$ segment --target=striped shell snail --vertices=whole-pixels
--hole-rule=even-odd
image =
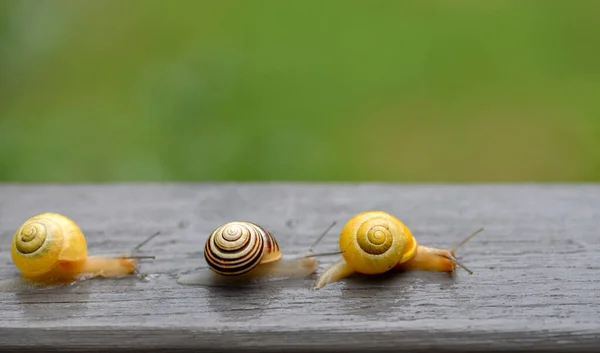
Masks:
[[[239,275],[250,271],[260,264],[264,264],[279,260],[282,256],[279,246],[277,242],[269,231],[251,222],[232,222],[223,225],[214,230],[208,238],[204,250],[204,256],[211,269],[217,273],[222,275],[229,276]]]
[[[12,239],[11,248],[11,254],[14,264],[21,272],[21,277],[29,283],[37,285],[54,285],[71,283],[76,281],[98,277],[118,277],[134,273],[136,269],[137,259],[154,257],[130,256],[125,255],[112,257],[99,255],[95,256],[88,256],[87,246],[84,234],[76,223],[64,215],[53,213],[44,213],[26,220],[16,231]]]
[[[334,263],[323,272],[317,279],[314,285],[316,289],[321,288],[329,283],[337,281],[349,276],[354,273],[368,274],[380,274],[392,270],[422,270],[446,272],[454,272],[457,265],[463,268],[472,275],[472,272],[460,263],[454,255],[456,250],[483,229],[478,230],[452,249],[438,249],[419,245],[409,228],[394,216],[382,211],[370,211],[357,214],[346,223],[341,232],[339,240],[339,246],[342,253],[342,259]]]
[[[320,254],[312,254],[312,247],[324,236],[326,232],[317,240],[306,254],[292,258],[284,257],[277,242],[273,236],[267,229],[252,222],[242,221],[234,221],[219,226],[208,236],[204,248],[204,258],[209,268],[179,277],[177,281],[179,284],[194,285],[211,285],[229,283],[239,283],[263,280],[302,278],[314,273],[318,266],[318,262],[314,257]]]

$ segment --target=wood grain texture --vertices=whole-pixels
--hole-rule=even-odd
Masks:
[[[91,255],[127,251],[158,230],[162,233],[144,248],[146,254],[156,255],[156,260],[143,263],[141,270],[147,278],[95,279],[66,287],[0,294],[0,348],[41,349],[117,350],[121,348],[151,350],[319,351],[392,350],[415,351],[436,349],[471,351],[518,350],[595,351],[600,343],[600,185],[435,185],[254,183],[228,184],[0,185],[0,279],[12,278],[18,274],[10,258],[10,240],[17,227],[30,216],[47,211],[60,212],[74,219],[85,233]],[[459,269],[455,277],[440,273],[419,272],[369,277],[356,275],[317,291],[309,290],[316,276],[302,280],[275,282],[240,288],[213,288],[182,286],[174,282],[178,276],[205,265],[201,252],[208,233],[221,224],[233,220],[251,220],[271,230],[285,254],[302,253],[333,220],[339,222],[317,247],[316,251],[336,251],[339,229],[354,213],[379,208],[398,217],[410,228],[421,245],[448,247],[481,226],[486,229],[457,253],[475,274],[471,275]],[[321,258],[320,270],[338,259],[340,255]]]

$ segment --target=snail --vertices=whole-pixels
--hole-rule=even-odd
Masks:
[[[453,273],[458,265],[472,275],[470,270],[460,263],[454,254],[457,249],[484,229],[479,229],[457,245],[449,249],[440,249],[419,245],[409,228],[394,216],[382,211],[369,211],[357,214],[346,223],[341,232],[339,240],[339,246],[342,253],[342,259],[329,266],[315,281],[314,288],[319,289],[330,283],[340,280],[354,273],[358,273],[370,275],[383,273],[392,270],[423,270]]]
[[[284,256],[274,236],[265,228],[252,222],[244,221],[234,221],[219,226],[208,236],[204,248],[204,259],[208,265],[208,269],[204,268],[194,273],[180,276],[176,282],[185,285],[203,285],[207,286],[234,283],[244,283],[282,279],[303,278],[315,272],[318,266],[318,262],[314,257],[327,255],[331,253],[314,254],[313,249],[317,244],[335,224],[335,222],[312,244],[308,251],[295,257]]]
[[[16,231],[12,239],[11,248],[11,254],[14,265],[21,271],[20,277],[28,283],[37,286],[47,286],[73,283],[77,281],[99,277],[111,278],[124,276],[138,271],[136,267],[138,259],[155,258],[151,256],[135,256],[128,254],[113,256],[104,255],[88,256],[87,245],[84,235],[79,226],[72,219],[57,213],[43,213],[30,218],[23,223]],[[136,250],[160,233],[156,233],[135,248]],[[5,281],[4,286],[8,285]]]

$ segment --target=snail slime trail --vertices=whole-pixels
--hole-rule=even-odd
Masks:
[[[202,269],[190,274],[182,275],[176,282],[183,285],[193,285],[212,286],[238,284],[247,284],[268,281],[301,278],[305,277],[315,272],[318,266],[318,262],[314,257],[320,254],[312,254],[312,250],[335,224],[335,222],[322,234],[303,256],[297,256],[292,259],[284,258],[277,242],[271,233],[266,229],[254,223],[245,221],[237,221],[224,224],[215,229],[207,238],[204,248],[204,257],[209,269]]]

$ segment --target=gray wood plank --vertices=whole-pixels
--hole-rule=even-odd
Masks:
[[[146,253],[156,255],[156,261],[141,264],[147,278],[96,279],[61,288],[0,294],[0,347],[104,350],[128,347],[145,350],[190,349],[256,351],[309,350],[349,351],[354,349],[401,350],[453,349],[460,350],[595,350],[600,342],[600,232],[600,184],[560,185],[329,184],[276,183],[126,184],[102,185],[38,185],[0,184],[0,278],[5,279],[18,275],[10,259],[9,241],[17,227],[30,216],[47,211],[64,213],[74,219],[85,232],[90,254],[114,253],[130,249],[157,230],[162,234],[144,247]],[[217,225],[234,220],[251,220],[272,230],[285,254],[302,253],[333,220],[339,222],[317,248],[318,252],[337,250],[337,237],[344,222],[356,213],[371,209],[382,209],[405,221],[421,244],[439,247],[451,246],[478,227],[486,229],[458,252],[474,275],[459,270],[454,278],[441,273],[417,272],[370,277],[357,275],[315,291],[310,289],[315,277],[299,280],[267,283],[243,288],[215,288],[180,286],[174,280],[180,275],[205,264],[201,254],[206,237]],[[319,272],[339,256],[322,257]]]

